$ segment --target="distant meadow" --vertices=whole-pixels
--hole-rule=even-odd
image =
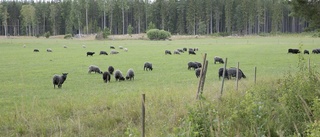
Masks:
[[[320,48],[320,39],[306,36],[283,36],[261,37],[257,36],[239,37],[204,37],[185,39],[172,39],[172,41],[128,40],[113,40],[75,39],[22,37],[0,38],[0,60],[1,64],[0,69],[0,136],[130,136],[141,136],[141,95],[146,94],[146,136],[174,136],[177,131],[175,129],[180,126],[182,120],[187,116],[188,110],[197,102],[196,97],[199,80],[195,75],[195,71],[187,69],[187,63],[191,61],[203,62],[203,55],[207,53],[208,66],[203,93],[204,97],[209,100],[216,100],[221,94],[221,81],[218,77],[218,69],[224,66],[224,64],[213,64],[213,57],[218,56],[227,59],[227,68],[237,67],[237,62],[247,78],[239,80],[239,91],[245,91],[254,86],[254,68],[257,67],[256,80],[256,85],[277,81],[288,74],[297,72],[299,59],[304,60],[306,66],[310,62],[310,66],[320,71],[320,55],[311,53],[312,49]],[[119,69],[125,77],[128,69],[133,68],[135,75],[134,80],[117,82],[112,75],[110,83],[103,83],[102,74],[88,73],[89,65],[96,65],[103,71],[107,71],[109,66]],[[52,82],[53,74],[69,73],[61,89],[54,89]],[[199,48],[195,55],[190,55],[186,52],[179,55],[165,55],[165,50],[173,51],[179,48]],[[225,80],[224,93],[235,92],[235,79]],[[303,50],[309,50],[310,54],[287,54],[289,48],[295,48]],[[153,66],[153,71],[143,71],[144,62],[151,62]],[[119,53],[110,56],[110,46],[114,46]],[[87,51],[95,52],[94,56],[86,56]],[[99,51],[106,51],[109,55],[99,55]],[[45,52],[49,47],[54,52]],[[128,48],[127,52],[118,47]],[[37,48],[41,52],[32,52]]]

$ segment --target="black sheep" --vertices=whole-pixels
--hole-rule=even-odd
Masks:
[[[105,51],[100,51],[100,54],[98,55],[107,55],[109,54]]]
[[[171,51],[167,50],[165,50],[165,55],[169,54],[170,55],[171,55]]]
[[[114,69],[114,67],[113,66],[109,66],[108,68],[108,72],[112,75],[113,75]]]
[[[109,72],[107,71],[106,71],[103,73],[103,77],[102,77],[105,83],[106,83],[110,82],[111,76]]]
[[[116,70],[114,75],[117,82],[118,81],[121,82],[119,81],[124,81],[125,79],[123,76],[121,71],[120,70]]]
[[[320,49],[313,49],[312,52],[314,54],[319,54],[320,53]]]
[[[183,48],[184,51],[187,51],[187,48]]]
[[[96,52],[87,52],[87,56],[93,56],[95,53]]]
[[[201,68],[197,68],[195,71],[195,74],[197,78],[199,77],[201,72]]]
[[[134,73],[133,69],[130,69],[127,71],[126,80],[130,80],[133,79],[134,81]]]
[[[148,71],[148,69],[152,71],[153,70],[152,63],[146,62],[144,65],[144,70]]]
[[[188,69],[189,71],[192,67],[195,71],[195,69],[199,68],[199,64],[198,64],[194,62],[188,62]]]
[[[300,50],[298,49],[290,49],[292,48],[288,49],[288,53],[296,54],[300,53]]]
[[[192,55],[196,55],[197,54],[193,51],[195,50],[189,50],[189,55],[192,54]]]
[[[228,76],[230,80],[231,78],[232,77],[236,77],[237,72],[237,68],[232,67],[228,69]],[[240,68],[238,71],[238,79],[240,80],[242,78],[246,78],[246,77]]]
[[[34,49],[33,52],[39,52],[39,50],[38,49]]]
[[[216,64],[216,62],[223,64],[224,64],[224,63],[223,59],[217,56],[215,56],[214,59],[214,64]]]
[[[115,49],[115,47],[114,46],[110,46],[110,49]]]
[[[220,68],[218,71],[219,81],[221,76],[222,78],[223,76],[223,72],[224,68]],[[229,79],[228,74],[228,69],[226,69],[224,77],[225,78]]]
[[[309,51],[308,50],[304,50],[304,54],[309,54]]]
[[[57,75],[56,73],[53,77],[53,84],[55,89],[56,84],[58,87],[59,88],[61,88],[63,83],[64,83],[65,79],[66,81],[67,75],[69,73],[62,73],[62,75]]]

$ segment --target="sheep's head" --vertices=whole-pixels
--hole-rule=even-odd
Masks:
[[[120,77],[119,80],[120,82],[120,80],[124,81],[126,79],[124,77]]]

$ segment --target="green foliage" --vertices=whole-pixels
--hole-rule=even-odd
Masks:
[[[196,34],[201,34],[202,35],[206,34],[206,26],[205,22],[201,21],[200,23],[199,21],[198,27],[198,31],[197,29],[198,33]]]
[[[49,38],[51,35],[49,31],[47,32],[43,35],[47,38]]]
[[[148,25],[147,31],[145,32],[147,32],[152,29],[156,29],[156,27],[154,23],[152,22],[151,21]]]
[[[66,34],[64,37],[64,39],[72,39],[72,35],[70,34]]]
[[[152,29],[148,31],[147,34],[147,35],[150,40],[164,40],[170,38],[171,36],[170,32],[163,30],[156,29]]]
[[[127,29],[127,31],[130,37],[131,35],[132,37],[133,27],[130,25],[132,24],[130,24]]]
[[[108,38],[108,37],[111,33],[110,29],[106,27],[103,32],[103,37],[104,39]]]

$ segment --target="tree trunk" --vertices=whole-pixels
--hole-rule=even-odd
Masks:
[[[86,34],[88,34],[88,8],[86,8],[86,32],[87,30]]]
[[[141,19],[139,15],[138,20],[138,34],[140,34],[140,31]]]
[[[122,28],[123,26],[122,33],[124,36],[124,26],[125,28],[124,24],[125,26],[124,17],[124,7],[122,7],[122,26],[123,24]]]

